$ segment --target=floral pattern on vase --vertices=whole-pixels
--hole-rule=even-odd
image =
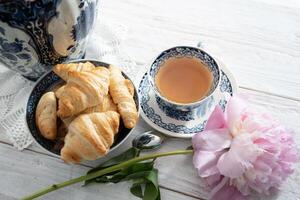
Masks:
[[[98,0],[46,0],[42,1],[34,0],[29,1],[21,0],[13,1],[0,1],[0,61],[4,63],[7,67],[20,73],[24,76],[30,79],[35,80],[47,71],[51,69],[54,64],[63,62],[72,59],[82,58],[85,53],[85,47],[87,43],[88,35],[94,23],[96,8]],[[73,36],[76,32],[76,37]],[[12,48],[14,46],[19,48]]]

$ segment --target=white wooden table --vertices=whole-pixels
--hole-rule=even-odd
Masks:
[[[191,0],[187,1],[175,0],[153,0],[149,1],[129,0],[102,0],[100,12],[100,20],[106,20],[123,24],[129,28],[129,36],[126,40],[126,51],[141,67],[161,51],[167,48],[178,45],[194,45],[199,41],[203,42],[205,47],[215,56],[222,60],[232,72],[238,81],[241,93],[248,95],[251,105],[259,109],[266,109],[287,126],[295,130],[295,138],[300,147],[300,4],[300,0],[229,0],[225,1],[213,0]],[[7,137],[0,133],[0,200],[17,199],[50,184],[76,177],[83,174],[101,161],[79,165],[68,165],[44,152],[34,144],[25,150],[20,152],[13,148]],[[160,171],[159,176],[159,183],[161,187],[162,199],[207,199],[207,192],[204,192],[204,187],[192,166],[192,156],[178,156],[158,160],[157,165]],[[82,188],[79,184],[71,186],[42,197],[42,199],[90,199],[100,199],[104,200],[117,199],[135,199],[129,192],[130,183],[121,183],[114,185],[95,185]],[[295,172],[282,187],[282,192],[268,199],[293,200],[300,199],[300,165],[296,166]],[[190,145],[190,140],[169,139],[160,151],[184,148]],[[120,151],[128,148],[133,137],[140,132],[152,129],[141,119],[132,135],[122,147]]]

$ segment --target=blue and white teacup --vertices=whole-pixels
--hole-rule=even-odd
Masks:
[[[148,73],[148,77],[150,84],[154,91],[156,96],[156,100],[161,110],[165,112],[167,116],[175,118],[181,120],[187,121],[191,118],[194,118],[193,114],[198,116],[196,117],[207,116],[207,112],[211,111],[217,104],[217,100],[213,95],[219,90],[217,90],[220,80],[220,69],[216,61],[209,54],[202,50],[198,48],[186,46],[178,46],[166,50],[161,53],[153,62],[150,67]],[[207,95],[200,100],[192,103],[178,103],[166,98],[166,97],[161,94],[155,82],[155,78],[160,68],[164,66],[164,64],[168,59],[173,58],[184,58],[182,57],[194,58],[198,59],[206,65],[202,65],[206,67],[212,74],[213,79],[212,82],[211,87]]]

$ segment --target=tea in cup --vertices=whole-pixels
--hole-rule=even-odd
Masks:
[[[196,110],[204,115],[209,110],[216,105],[216,101],[213,96],[217,90],[220,80],[220,70],[217,63],[209,54],[202,50],[194,47],[180,46],[163,51],[154,61],[150,67],[148,74],[151,87],[152,87],[155,93],[158,104],[163,111],[172,117],[179,117],[174,115],[186,114],[186,112],[194,111]]]

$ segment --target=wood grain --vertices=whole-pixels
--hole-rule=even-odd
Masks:
[[[125,0],[101,1],[99,19],[109,23],[121,24],[128,28],[128,38],[123,42],[124,50],[129,56],[135,60],[139,68],[146,69],[148,63],[163,50],[176,45],[188,45],[195,46],[199,41],[203,43],[204,49],[224,62],[234,74],[241,87],[251,90],[240,89],[241,93],[249,98],[250,105],[259,110],[266,110],[277,118],[288,127],[295,130],[295,138],[297,145],[300,145],[300,67],[300,0],[250,0],[246,1],[234,0],[221,1],[215,0],[192,0],[185,2],[177,0],[157,0],[147,1]],[[72,166],[64,164],[61,160],[50,156],[35,144],[22,152],[18,151],[11,146],[7,136],[3,135],[0,129],[0,177],[0,199],[9,200],[18,198],[47,185],[81,175],[90,167],[104,161],[105,159]],[[157,160],[157,166],[160,171],[159,180],[162,187],[162,199],[182,199],[207,198],[208,194],[204,185],[198,177],[191,164],[191,156],[178,156]],[[98,185],[81,188],[79,184],[69,187],[46,196],[42,199],[134,199],[128,191],[129,184],[123,183],[115,185]],[[259,198],[280,200],[293,199],[300,199],[300,192],[298,188],[300,181],[300,165],[297,165],[294,173],[283,186],[281,192],[274,196]],[[111,153],[108,158],[117,154],[130,146],[130,141],[138,134],[144,131],[153,130],[141,120],[131,136],[117,151]],[[190,140],[186,140],[170,138],[159,151],[165,151],[184,148],[190,145]],[[94,34],[97,35],[101,30],[96,27]],[[260,199],[254,195],[253,199]],[[258,92],[252,90],[263,91]]]
[[[197,176],[196,171],[193,169],[191,156],[175,156],[156,160],[160,172],[159,176],[160,186],[195,197],[204,199],[208,197],[207,189],[203,183]],[[240,93],[248,98],[250,105],[251,106],[260,111],[266,110],[267,112],[271,114],[288,127],[295,130],[295,134],[294,136],[297,144],[300,145],[300,125],[297,120],[300,118],[300,102],[297,101],[287,100],[283,98],[247,90],[240,89]],[[71,166],[64,164],[60,159],[38,154],[43,151],[35,145],[32,145],[29,150],[21,152],[11,148],[8,150],[0,150],[0,151],[7,160],[3,162],[9,162],[13,165],[18,165],[19,160],[14,161],[16,153],[20,157],[24,156],[23,162],[27,159],[31,160],[32,155],[34,155],[33,159],[37,162],[41,159],[48,159],[56,163],[59,163],[59,167],[50,164],[47,173],[57,173],[56,168],[63,168],[68,173],[72,173],[74,170],[73,177],[81,175],[86,167],[87,166],[95,166],[106,159],[102,159],[91,162],[85,162],[83,167],[79,165]],[[283,186],[282,190],[278,195],[277,199],[289,199],[286,197],[295,197],[300,196],[300,191],[297,190],[297,186],[300,181],[300,165],[297,165],[295,172]],[[168,138],[162,148],[157,151],[161,152],[185,148],[191,144],[190,140],[185,140],[173,138]],[[145,131],[152,130],[143,120],[140,120],[138,125],[130,137],[119,149],[107,157],[113,156],[123,151],[129,147],[132,139],[138,134]],[[35,179],[42,180],[41,184],[46,185],[43,181],[43,174],[36,174],[31,178]],[[18,172],[19,168],[5,168],[13,174]],[[68,176],[62,176],[65,179],[62,179],[60,174],[56,174],[52,179],[58,176],[59,180],[66,180]],[[2,135],[0,135],[0,140],[3,142],[10,142]],[[31,191],[38,188],[35,184],[38,184],[38,180],[31,189]],[[122,190],[122,194],[126,196],[128,192],[126,190]],[[0,179],[0,184],[4,184],[3,181],[8,179]],[[10,182],[6,187],[13,187]],[[28,169],[33,166],[27,166]],[[74,191],[71,188],[70,193]],[[5,193],[2,195],[9,195]]]
[[[146,1],[124,0],[125,1],[112,0],[102,2],[99,18],[107,23],[119,23],[128,28],[128,37],[124,43],[126,52],[139,64],[146,64],[163,50],[176,45],[195,45],[200,41],[204,43],[204,48],[223,61],[233,72],[241,86],[295,98],[300,99],[300,70],[299,66],[300,62],[300,2],[296,0],[278,0],[274,1],[268,0],[250,0],[246,1],[234,0],[221,1],[215,0],[191,0],[187,2],[176,0],[154,0],[150,2]],[[95,34],[101,31],[96,29]]]
[[[60,160],[26,150],[22,152],[17,151],[9,145],[4,144],[0,144],[0,154],[1,158],[0,167],[0,174],[1,178],[0,185],[0,196],[1,200],[19,199],[23,196],[54,183],[60,182],[69,179],[85,174],[89,168],[77,165],[67,165],[61,162]],[[42,199],[88,199],[118,199],[122,200],[133,199],[138,199],[129,193],[129,189],[130,185],[124,182],[125,183],[113,184],[102,184],[100,185],[96,184],[85,187],[81,187],[81,184],[77,184],[51,193],[52,194],[45,195]],[[184,199],[193,200],[194,198],[175,192],[161,188],[162,199]]]

